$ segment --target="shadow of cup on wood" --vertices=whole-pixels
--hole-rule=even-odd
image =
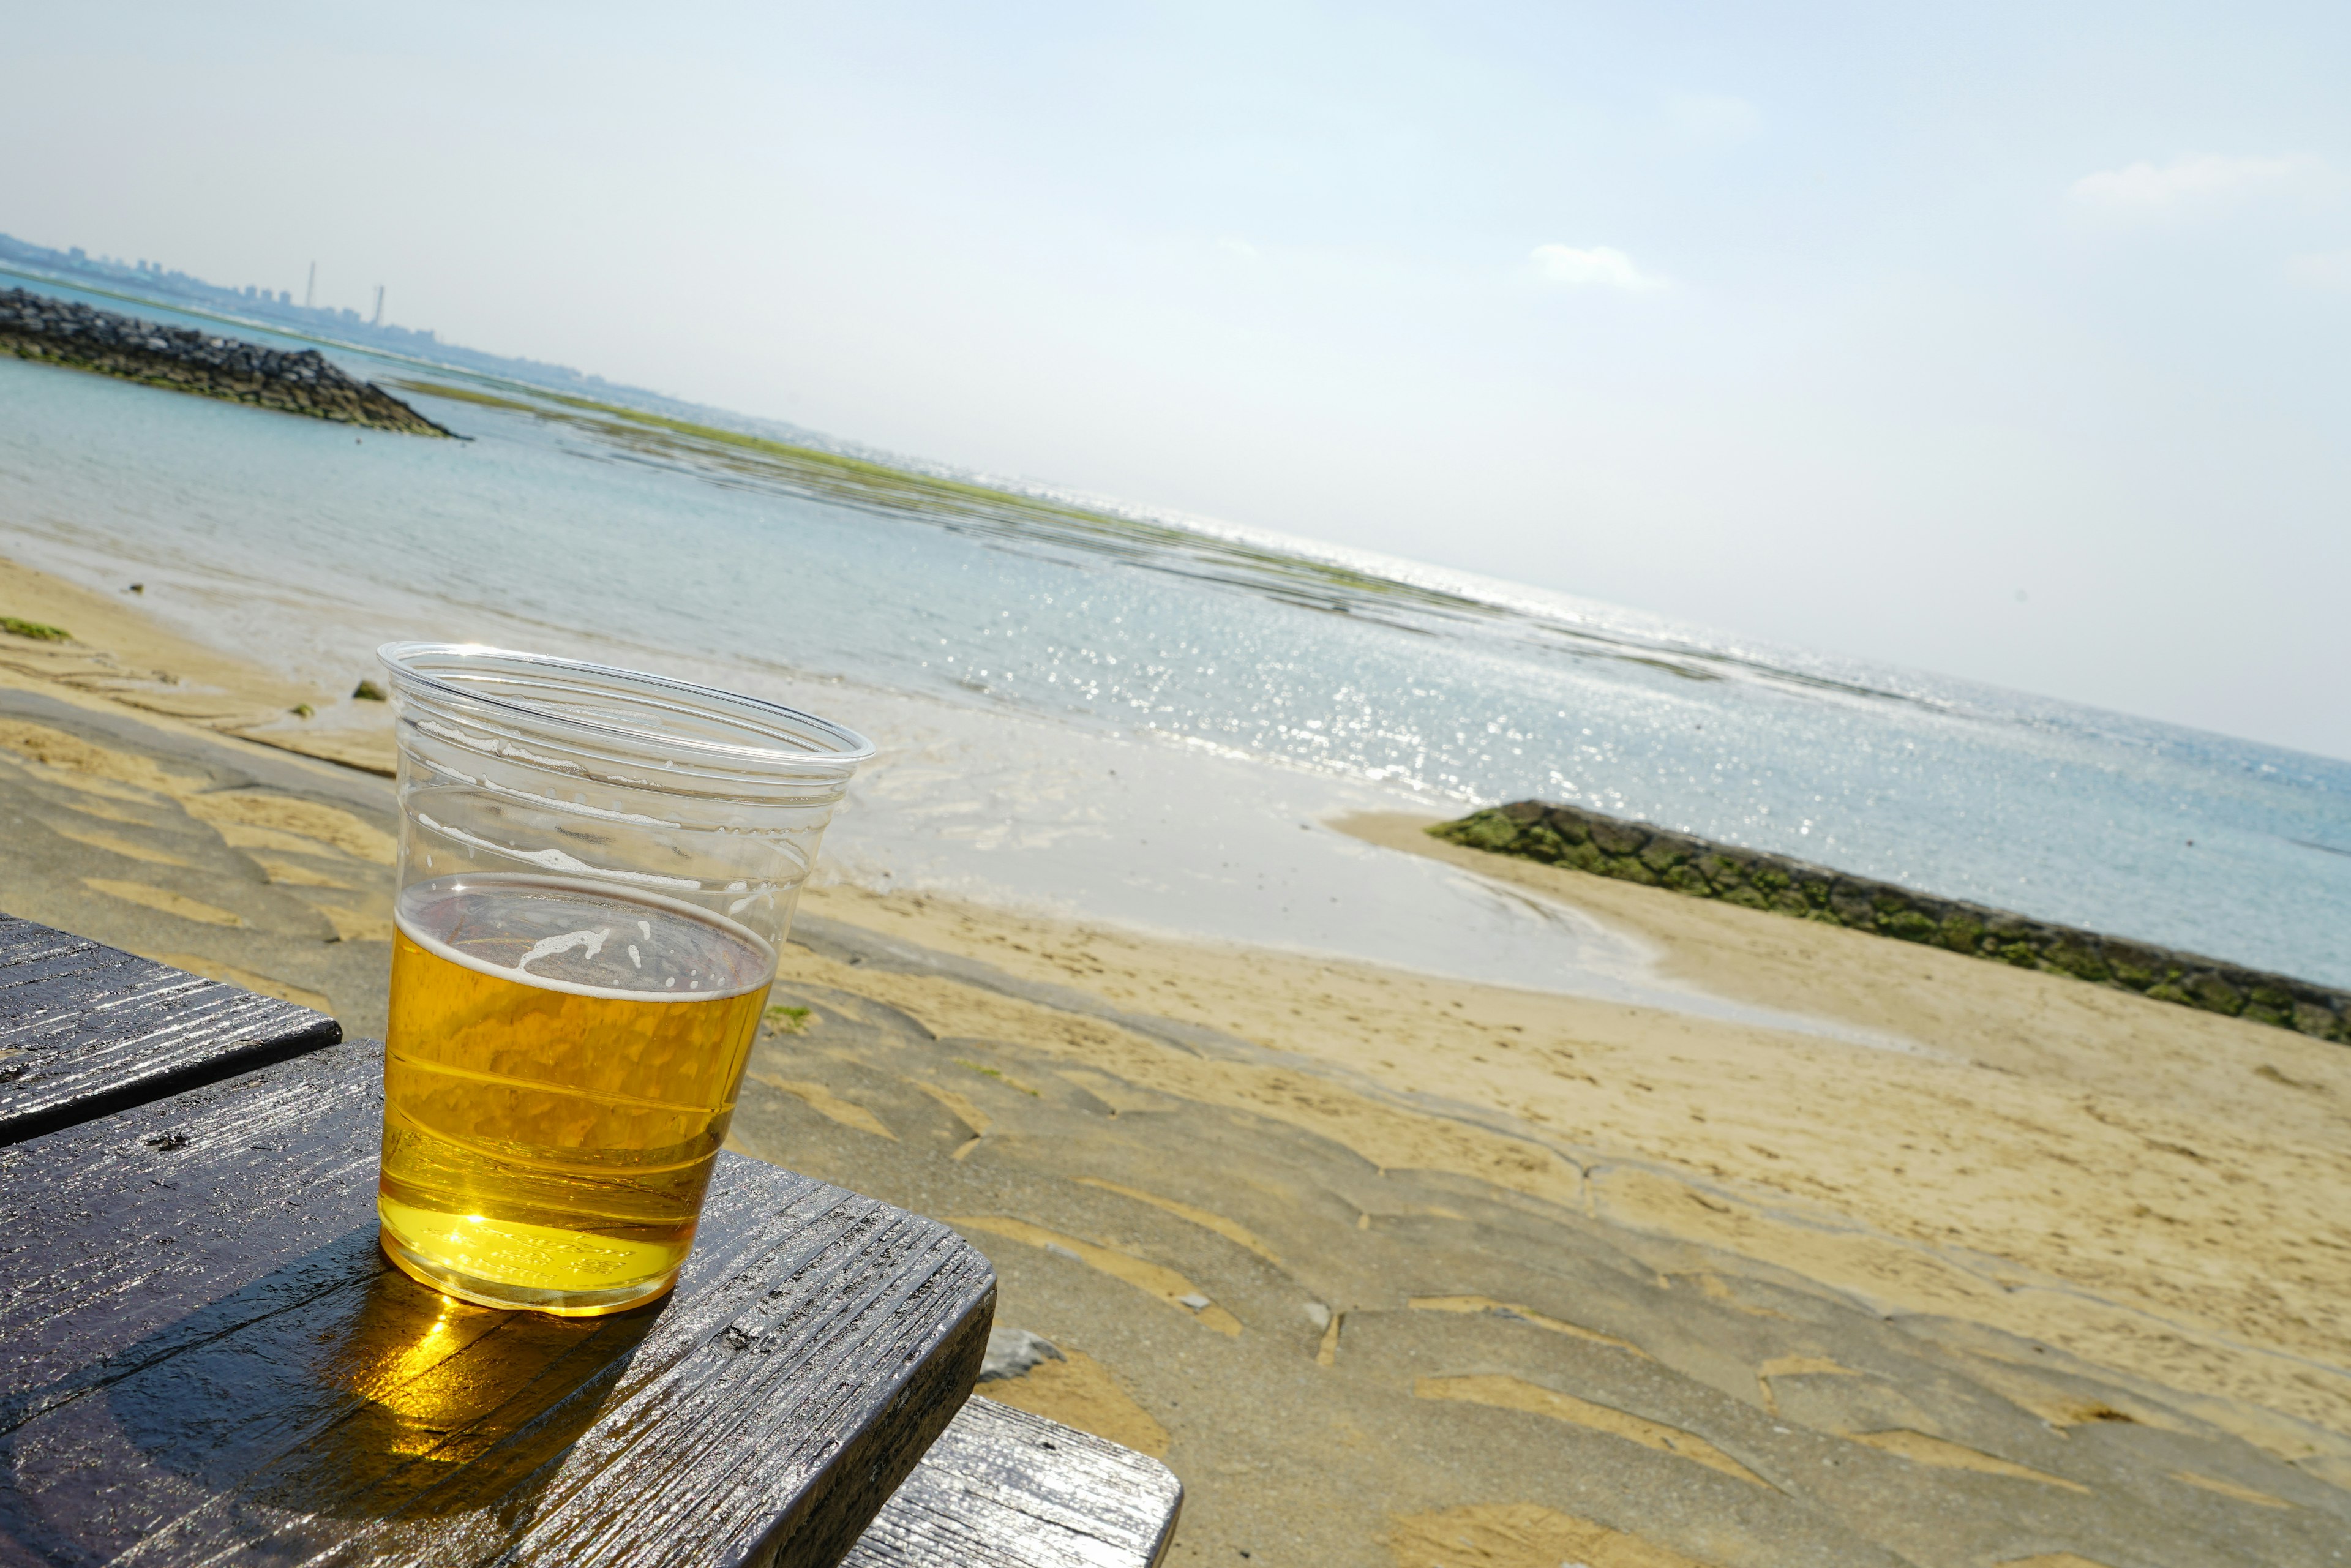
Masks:
[[[568,1319],[480,1307],[442,1296],[389,1265],[371,1226],[355,1230],[110,1359],[119,1376],[96,1370],[111,1419],[150,1466],[194,1482],[213,1495],[204,1511],[260,1511],[281,1519],[429,1520],[496,1506],[518,1528],[533,1512],[527,1484],[593,1424],[605,1397],[660,1316],[667,1299],[600,1319]]]

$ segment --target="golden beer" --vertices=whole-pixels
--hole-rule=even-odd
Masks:
[[[666,1291],[689,1251],[710,1170],[726,1134],[775,965],[774,948],[744,926],[677,901],[577,880],[490,874],[449,877],[408,887],[396,905],[379,1207],[386,1252],[405,1270],[443,1291],[479,1301],[583,1315],[619,1310]]]

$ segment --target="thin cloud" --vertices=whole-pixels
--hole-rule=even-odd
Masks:
[[[1548,281],[1570,287],[1603,287],[1639,292],[1666,287],[1665,278],[1641,272],[1625,251],[1604,246],[1583,249],[1552,243],[1535,247],[1531,257],[1541,276]]]
[[[1227,235],[1216,240],[1217,248],[1225,254],[1244,261],[1254,262],[1259,258],[1259,252],[1253,244],[1238,236]]]
[[[1710,145],[1724,145],[1750,138],[1761,129],[1761,116],[1750,102],[1734,96],[1682,94],[1670,97],[1665,101],[1667,117],[1677,131],[1688,140]]]
[[[2132,215],[2170,214],[2212,205],[2226,199],[2285,187],[2318,171],[2319,164],[2308,157],[2231,157],[2208,154],[2181,159],[2161,166],[2145,161],[2088,174],[2074,182],[2071,192],[2077,202],[2104,211]]]

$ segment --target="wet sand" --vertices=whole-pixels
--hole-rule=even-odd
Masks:
[[[0,682],[30,689],[99,696],[117,706],[389,777],[392,760],[388,714],[382,704],[353,700],[354,682],[345,672],[309,681],[291,681],[169,630],[152,612],[144,592],[133,593],[128,582],[113,595],[99,593],[0,557],[0,615],[66,631],[71,639],[58,642],[0,634]]]
[[[1617,1567],[1781,1563],[2314,1563],[2341,1561],[2351,1498],[2351,1052],[2280,1031],[1841,930],[1719,906],[1429,841],[1416,820],[1370,817],[1331,826],[1398,852],[1433,855],[1643,936],[1672,973],[1729,997],[1897,1037],[1901,1051],[1288,954],[1196,945],[913,894],[812,889],[776,998],[810,1009],[805,1028],[764,1035],[735,1124],[738,1147],[952,1219],[998,1266],[1004,1323],[1043,1333],[1069,1354],[987,1392],[1165,1455],[1191,1490],[1175,1562]],[[0,568],[0,613],[68,626],[75,645],[0,637],[0,907],[334,1010],[356,1034],[381,1032],[390,891],[388,782],[250,739],[306,695],[165,633],[140,609]],[[329,748],[381,758],[378,719],[350,704]]]

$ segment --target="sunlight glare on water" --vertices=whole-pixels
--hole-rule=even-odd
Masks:
[[[1318,565],[1231,530],[1221,539],[994,504],[945,508],[830,490],[789,463],[544,407],[538,413],[404,393],[471,443],[382,438],[0,361],[0,550],[86,582],[110,583],[131,563],[153,584],[145,607],[291,671],[366,667],[366,647],[392,634],[481,637],[654,666],[789,696],[902,748],[943,747],[929,775],[887,753],[833,840],[868,877],[914,880],[1136,921],[1127,879],[1141,865],[1171,887],[1155,925],[1236,936],[1302,928],[1258,890],[1206,876],[1211,840],[1350,809],[1421,809],[1434,814],[1530,796],[1575,802],[1942,893],[2338,984],[2351,975],[2351,765],[1816,653],[1768,649],[1634,612],[1450,574],[1322,550]],[[1356,909],[1340,950],[1460,954],[1441,914],[1457,906],[1399,873],[1344,895]],[[1345,881],[1337,848],[1283,874]],[[421,373],[349,352],[337,356],[371,380]],[[1164,810],[1175,825],[1155,840],[1143,821]]]

